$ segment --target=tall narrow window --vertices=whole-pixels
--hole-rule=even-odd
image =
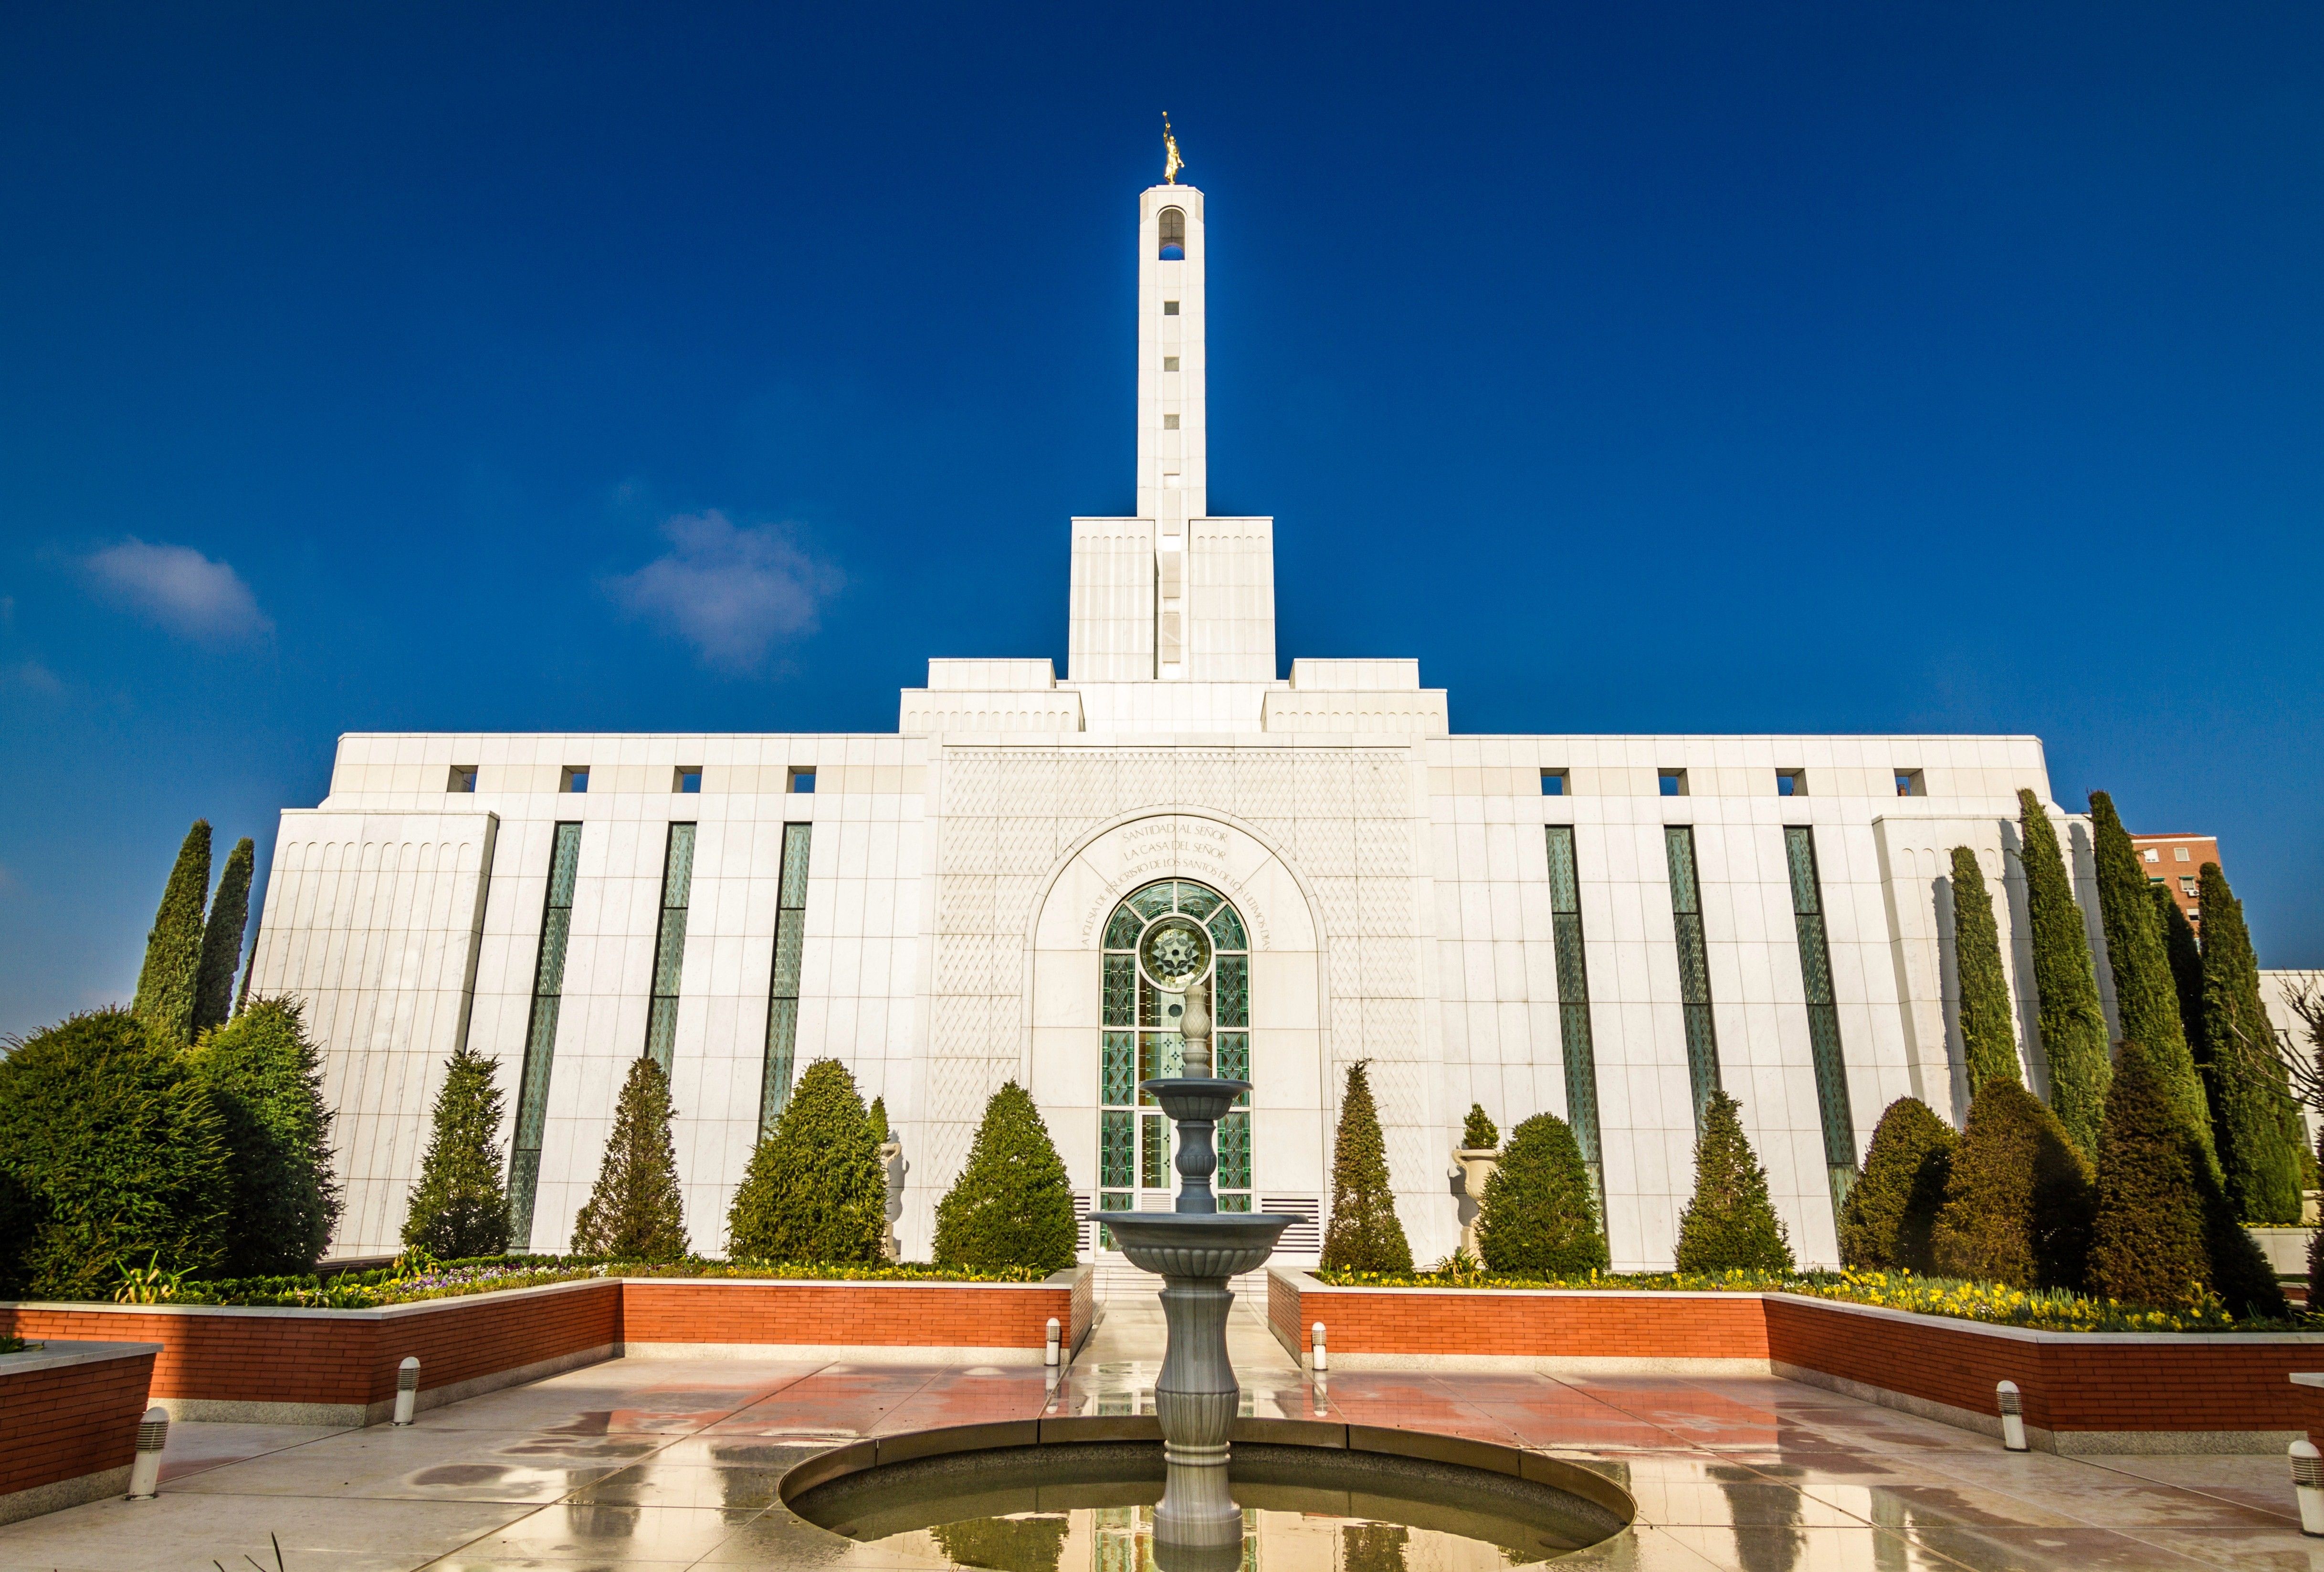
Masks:
[[[674,823],[669,826],[645,1052],[668,1076],[670,1071],[681,976],[696,824]]]
[[[1171,261],[1183,260],[1185,255],[1185,219],[1182,209],[1172,207],[1162,209],[1158,215],[1159,243],[1158,260]]]
[[[812,826],[808,823],[785,824],[779,884],[779,902],[765,1046],[760,1123],[762,1135],[771,1131],[787,1104],[790,1089],[796,1036],[805,911]]]
[[[513,1227],[511,1243],[517,1248],[529,1250],[567,945],[582,824],[568,822],[556,823],[519,1097],[510,1182]]]
[[[1572,827],[1562,825],[1545,826],[1553,910],[1554,949],[1559,993],[1561,1034],[1569,1122],[1591,1176],[1601,1227],[1605,1219],[1603,1170],[1589,997]]]
[[[1786,826],[1784,833],[1809,1024],[1811,1046],[1832,1200],[1836,1215],[1857,1175],[1852,1119],[1835,1003],[1817,859],[1812,827]]]
[[[1691,826],[1666,825],[1665,830],[1693,1110],[1698,1130],[1709,1097],[1720,1084],[1694,841]]]
[[[1217,891],[1190,881],[1164,881],[1135,890],[1114,909],[1103,933],[1100,1062],[1099,1212],[1167,1207],[1174,1176],[1168,1124],[1139,1083],[1182,1073],[1184,1040],[1178,1026],[1187,988],[1206,979],[1210,981],[1214,1073],[1224,1079],[1250,1080],[1249,942],[1238,913]],[[1221,1211],[1250,1211],[1254,1181],[1247,1092],[1217,1124],[1215,1189]],[[1113,1248],[1109,1232],[1100,1231],[1102,1247]]]

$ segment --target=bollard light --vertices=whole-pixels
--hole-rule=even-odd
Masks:
[[[2013,1451],[2023,1452],[2029,1450],[2023,1416],[2023,1402],[2019,1387],[2013,1381],[2004,1380],[1997,1384],[1997,1391],[2005,1448]]]
[[[398,1373],[397,1387],[392,1422],[396,1427],[407,1427],[414,1422],[420,1365],[417,1356],[407,1356],[401,1363]]]
[[[1328,1357],[1325,1324],[1318,1320],[1311,1327],[1311,1337],[1313,1350],[1313,1370],[1320,1375],[1328,1370]]]
[[[1061,1365],[1061,1350],[1062,1328],[1058,1318],[1052,1317],[1047,1320],[1044,1360],[1045,1365],[1054,1368]]]
[[[166,1445],[170,1417],[167,1408],[156,1405],[148,1409],[137,1428],[134,1457],[128,1495],[131,1500],[152,1499],[157,1494],[161,1457]]]
[[[2299,1506],[2303,1535],[2324,1536],[2324,1456],[2305,1436],[2292,1442],[2289,1449],[2293,1484]]]

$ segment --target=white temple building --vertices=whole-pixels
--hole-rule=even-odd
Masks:
[[[1958,1120],[1967,1107],[1950,952],[1950,848],[1976,847],[1993,888],[2032,1085],[2045,1091],[2015,847],[2018,788],[2052,801],[2041,742],[2028,736],[1462,736],[1414,657],[1278,662],[1271,520],[1207,511],[1204,193],[1164,183],[1139,197],[1137,518],[1073,519],[1067,672],[1045,658],[934,658],[889,732],[853,734],[347,734],[325,800],[282,814],[250,986],[301,998],[323,1045],[346,1204],[333,1255],[393,1252],[447,1055],[462,1042],[499,1062],[521,1246],[562,1251],[595,1173],[628,1062],[650,1053],[670,1073],[690,1236],[714,1254],[753,1145],[808,1062],[835,1056],[886,1104],[907,1163],[899,1233],[907,1258],[927,1256],[936,1202],[959,1170],[989,1093],[1013,1078],[1036,1097],[1087,1210],[1169,1205],[1166,1122],[1136,1102],[1136,1080],[1175,1062],[1138,950],[1155,933],[1196,931],[1213,976],[1220,1073],[1248,1072],[1250,1108],[1221,1135],[1226,1204],[1321,1216],[1346,1069],[1370,1062],[1403,1225],[1423,1263],[1458,1243],[1462,1205],[1451,1158],[1472,1101],[1508,1129],[1545,1109],[1569,1120],[1598,1178],[1616,1268],[1667,1268],[1691,1187],[1697,1110],[1715,1086],[1736,1096],[1802,1263],[1836,1263],[1835,1209],[1886,1104],[1909,1093]],[[2053,808],[2072,856],[2111,1016],[2085,825]],[[1286,1234],[1283,1256],[1312,1263],[1318,1228]],[[1121,1267],[1088,1225],[1084,1254]]]

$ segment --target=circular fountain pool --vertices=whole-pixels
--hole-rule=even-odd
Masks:
[[[1499,1466],[1476,1466],[1345,1448],[1238,1442],[1231,1461],[1232,1495],[1244,1511],[1244,1544],[1199,1552],[1154,1542],[1152,1507],[1162,1496],[1165,1471],[1160,1444],[1131,1441],[1065,1442],[962,1451],[841,1472],[809,1462],[786,1482],[785,1499],[803,1519],[852,1540],[889,1549],[901,1557],[1009,1572],[1226,1572],[1256,1565],[1341,1567],[1364,1572],[1489,1572],[1558,1557],[1610,1538],[1631,1521],[1628,1496],[1612,1482],[1557,1460],[1529,1457],[1521,1477],[1514,1451],[1482,1448]]]

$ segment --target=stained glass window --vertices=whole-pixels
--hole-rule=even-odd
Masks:
[[[1836,1213],[1857,1176],[1851,1109],[1833,989],[1816,850],[1812,826],[1785,826],[1784,832],[1809,1028],[1811,1054],[1816,1081],[1828,1172]]]

